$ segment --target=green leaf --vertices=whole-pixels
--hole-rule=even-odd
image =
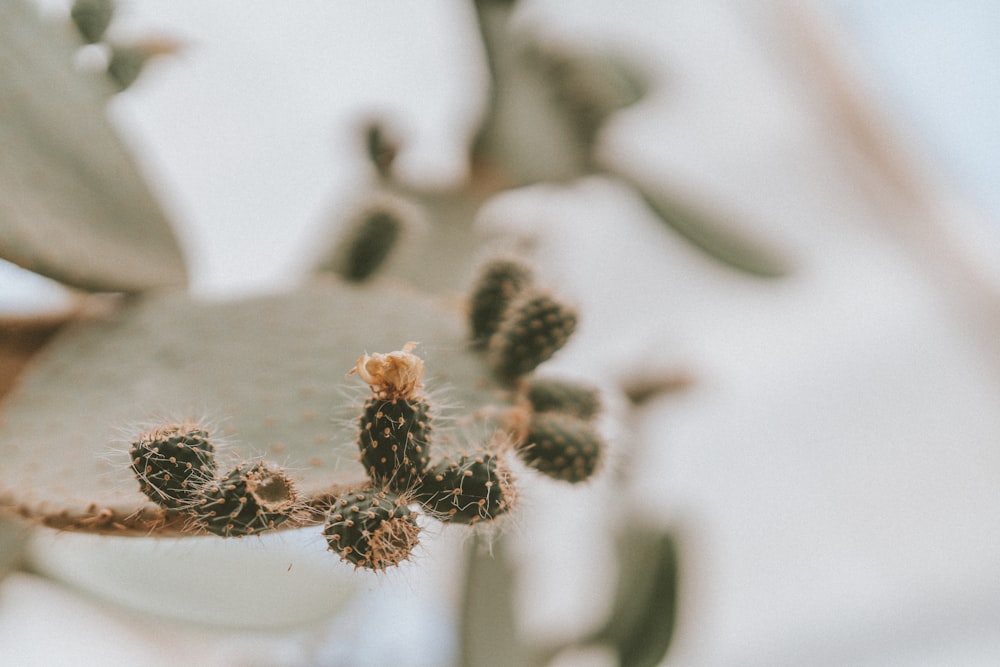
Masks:
[[[0,256],[28,269],[86,290],[135,292],[161,286],[183,284],[186,279],[183,259],[171,228],[136,165],[107,120],[105,104],[113,90],[106,78],[74,70],[73,52],[81,43],[68,24],[45,24],[31,5],[21,0],[11,0],[0,5],[0,137]]]

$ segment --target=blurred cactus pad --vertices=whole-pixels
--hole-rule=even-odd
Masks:
[[[498,427],[493,418],[504,413],[504,395],[480,357],[469,351],[467,319],[461,309],[398,285],[347,286],[332,276],[319,277],[293,292],[225,302],[198,301],[180,292],[134,297],[106,316],[80,322],[61,333],[40,355],[5,402],[0,434],[0,501],[24,516],[55,527],[112,532],[182,532],[190,528],[182,517],[174,517],[143,494],[129,462],[129,443],[145,430],[171,422],[201,421],[213,436],[221,470],[247,459],[266,459],[282,466],[302,496],[320,503],[348,487],[365,483],[365,470],[358,461],[357,420],[369,386],[348,374],[362,353],[398,350],[407,340],[427,341],[420,349],[427,370],[424,380],[429,393],[451,407],[452,417],[437,421],[435,446],[442,455],[482,447]]]

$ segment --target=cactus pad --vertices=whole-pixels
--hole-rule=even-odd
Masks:
[[[73,286],[96,291],[132,292],[186,282],[184,261],[170,225],[137,166],[108,121],[105,105],[113,87],[102,78],[76,70],[72,56],[81,43],[71,32],[44,23],[32,3],[14,0],[0,4],[0,143],[0,256],[21,266]]]
[[[348,374],[364,350],[398,350],[403,341],[420,340],[429,383],[444,388],[448,402],[459,405],[478,433],[497,429],[495,416],[510,407],[481,359],[467,350],[465,316],[450,304],[398,286],[349,286],[327,275],[292,292],[226,302],[204,302],[176,292],[133,299],[110,315],[63,330],[34,361],[5,400],[0,425],[0,505],[52,526],[109,532],[188,531],[189,518],[174,518],[140,492],[130,465],[129,444],[150,420],[200,419],[213,426],[220,468],[229,469],[236,460],[265,457],[284,466],[302,497],[319,499],[366,482],[365,470],[357,460],[357,423],[365,398]],[[411,365],[396,366],[404,352],[367,356],[365,372],[393,386],[415,382]],[[433,444],[442,455],[459,449],[446,428]]]
[[[376,491],[367,488],[351,491],[336,499],[328,514],[324,532],[330,549],[340,554],[341,558],[360,567],[380,571],[406,560],[418,542],[419,528],[414,514],[407,506],[406,499],[386,490]]]

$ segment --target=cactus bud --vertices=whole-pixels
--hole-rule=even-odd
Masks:
[[[584,481],[593,475],[601,460],[604,447],[603,440],[590,423],[567,414],[551,412],[533,415],[525,442],[517,450],[525,463],[547,476],[572,483]]]
[[[369,489],[351,491],[336,500],[328,513],[324,533],[330,549],[340,554],[341,558],[358,566],[379,571],[398,564],[407,559],[418,542],[419,529],[414,513],[408,508],[405,498],[387,490],[376,491]]]
[[[188,509],[194,514],[196,524],[212,533],[226,537],[238,537],[262,532],[273,528],[289,519],[296,506],[296,493],[292,483],[281,469],[274,468],[263,462],[238,465],[222,479],[203,485],[198,496]]]
[[[513,300],[506,310],[497,332],[492,336],[489,346],[490,357],[495,374],[501,381],[510,382],[533,371],[538,365],[552,357],[567,341],[575,329],[578,317],[574,310],[547,293],[532,290]]]
[[[361,452],[361,461],[373,482],[380,487],[387,486],[396,490],[404,490],[416,484],[426,471],[429,459],[431,420],[427,401],[422,399],[397,399],[387,400],[371,397],[366,401],[360,421],[360,429],[358,441]]]
[[[571,415],[586,420],[593,419],[600,409],[600,398],[598,392],[595,388],[583,384],[555,379],[536,378],[529,381],[525,389],[525,394],[535,413],[548,412],[558,412]]]
[[[513,482],[509,468],[498,455],[481,453],[473,455],[464,455],[456,460],[447,459],[434,466],[428,473],[418,493],[418,498],[432,515],[446,522],[474,524],[480,521],[489,521],[509,511],[515,501]]]
[[[216,469],[214,454],[215,448],[210,441],[208,432],[191,422],[160,427],[143,433],[132,444],[130,451],[131,467],[140,483],[141,492],[163,507],[172,509],[186,505],[199,483],[213,479]]]
[[[470,309],[471,341],[475,347],[485,348],[491,336],[497,331],[505,310],[509,304],[522,290],[530,285],[533,279],[531,267],[518,260],[514,259],[494,259],[483,267],[473,287],[470,299]]]

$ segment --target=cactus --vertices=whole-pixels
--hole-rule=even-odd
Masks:
[[[552,478],[574,483],[589,479],[599,467],[604,449],[600,436],[590,423],[567,413],[537,413],[531,418],[525,443],[518,448],[519,455],[533,468]]]
[[[407,498],[386,490],[377,491],[367,488],[349,491],[335,500],[328,513],[324,530],[324,534],[331,550],[356,566],[378,571],[397,565],[406,560],[418,543],[419,528],[415,515],[407,506]]]
[[[512,475],[501,455],[485,453],[465,454],[455,459],[446,459],[436,464],[427,474],[421,486],[417,491],[417,497],[433,516],[447,522],[475,524],[481,521],[490,521],[509,511],[516,504]]]
[[[548,293],[530,289],[513,300],[505,310],[499,327],[490,339],[488,351],[494,373],[502,380],[509,383],[532,372],[538,365],[552,357],[567,341],[575,329],[577,322],[577,312]]]
[[[132,445],[130,455],[132,468],[140,484],[140,490],[153,501],[167,508],[177,508],[189,502],[199,482],[213,479],[216,471],[215,448],[209,439],[208,432],[196,424],[185,423],[167,425],[142,433]]]
[[[294,484],[281,469],[261,461],[238,465],[221,479],[207,481],[194,491],[189,506],[185,508],[193,517],[196,526],[214,534],[226,537],[238,537],[270,530],[290,519],[298,508],[298,499]]]
[[[594,387],[576,382],[550,378],[532,378],[527,383],[523,391],[535,413],[548,412],[559,412],[571,415],[584,420],[591,420],[597,415],[601,407],[599,391]]]

